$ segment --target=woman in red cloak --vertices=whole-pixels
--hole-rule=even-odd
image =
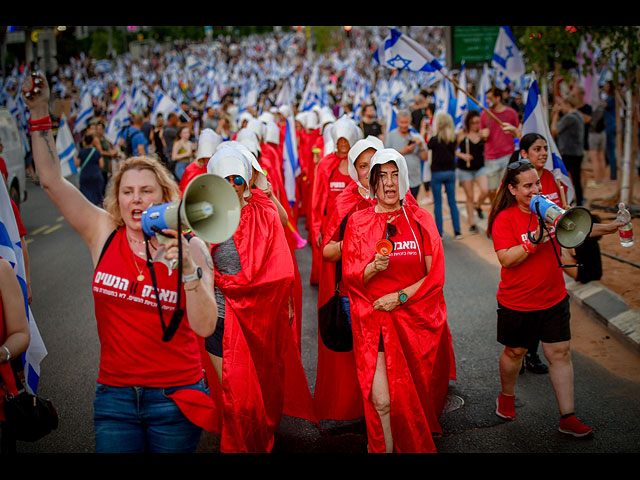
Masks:
[[[224,317],[219,318],[216,333],[205,342],[220,383],[210,382],[220,411],[221,452],[270,452],[273,447],[275,431],[283,414],[315,421],[311,397],[291,326],[292,315],[291,300],[294,278],[294,267],[276,207],[265,195],[251,189],[251,164],[237,147],[228,146],[219,149],[209,162],[208,171],[229,180],[235,188],[242,206],[239,226],[230,241],[212,247],[215,270],[216,301],[223,306]]]
[[[357,374],[362,392],[370,452],[436,452],[432,434],[442,432],[438,420],[446,399],[449,380],[455,379],[455,364],[443,293],[445,268],[442,243],[432,216],[414,202],[403,202],[409,185],[406,161],[395,149],[378,150],[371,160],[369,182],[371,196],[377,200],[376,206],[354,213],[347,224],[343,242],[343,278],[349,298]],[[385,237],[394,243],[393,252],[384,256],[376,252],[376,243]]]
[[[370,159],[377,150],[385,147],[375,136],[357,141],[348,153],[349,163],[348,168],[350,176],[353,180],[336,199],[335,209],[324,230],[322,247],[323,259],[321,266],[318,299],[318,310],[329,301],[334,294],[337,270],[342,264],[342,239],[346,223],[350,215],[356,211],[370,207],[375,203],[369,198],[368,177]],[[355,361],[352,350],[346,352],[333,350],[324,343],[321,334],[318,334],[318,357],[314,400],[318,419],[350,420],[362,417],[364,413],[361,393],[356,374]],[[348,298],[343,291],[342,297],[348,311]]]
[[[311,227],[309,233],[309,239],[312,249],[312,261],[310,279],[310,284],[315,285],[319,283],[319,277],[322,258],[321,248],[322,244],[322,232],[327,221],[332,215],[337,197],[351,181],[348,171],[348,160],[347,155],[351,147],[361,137],[361,133],[356,124],[349,117],[343,116],[333,124],[333,136],[336,149],[322,158],[317,165],[314,181],[311,210]]]

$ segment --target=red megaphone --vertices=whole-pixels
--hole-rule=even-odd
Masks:
[[[393,252],[394,248],[393,242],[387,239],[380,239],[376,244],[376,252],[381,255],[386,256]]]

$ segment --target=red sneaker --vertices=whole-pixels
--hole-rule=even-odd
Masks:
[[[563,433],[571,435],[575,437],[584,437],[593,434],[593,428],[586,426],[579,421],[575,415],[571,415],[570,417],[566,418],[561,418],[559,425],[559,431]]]
[[[500,393],[496,401],[496,414],[500,417],[504,419],[510,420],[514,420],[516,416],[515,409],[515,396],[510,396]]]

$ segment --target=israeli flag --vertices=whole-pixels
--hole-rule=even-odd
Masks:
[[[61,174],[65,177],[78,173],[75,164],[75,158],[77,155],[77,149],[70,129],[65,114],[62,114],[56,138],[56,148],[61,164]]]
[[[157,88],[155,93],[154,102],[152,109],[151,118],[151,123],[155,124],[156,119],[158,114],[162,114],[166,120],[169,113],[173,112],[187,116],[182,111],[179,106],[169,95],[164,92],[159,88]]]
[[[448,84],[449,82],[444,77],[435,90],[434,94],[435,98],[435,110],[434,114],[442,112],[449,113],[450,89]]]
[[[507,85],[518,80],[525,72],[525,67],[521,52],[517,48],[514,37],[511,32],[510,27],[501,25],[494,49],[492,61],[492,65],[496,70],[498,78],[502,75],[504,84]]]
[[[216,108],[221,105],[221,97],[219,87],[217,83],[218,82],[214,82],[210,89],[209,95],[206,102],[205,108],[213,107]]]
[[[438,70],[442,70],[442,66],[438,60],[425,48],[409,37],[395,29],[391,29],[389,36],[385,38],[373,55],[374,60],[379,64],[392,69],[400,70],[421,71],[432,72]]]
[[[126,98],[121,98],[116,105],[105,130],[105,138],[114,145],[116,145],[123,127],[130,124],[130,120],[129,113],[127,109],[127,105]]]
[[[94,112],[92,98],[90,91],[86,88],[81,98],[81,103],[78,112],[77,118],[73,129],[74,133],[78,133],[87,128],[89,124],[89,120],[94,117]]]
[[[461,68],[458,81],[458,85],[460,88],[457,94],[457,99],[454,120],[454,124],[456,131],[462,130],[464,127],[464,119],[468,109],[468,98],[466,94],[467,86],[466,74],[463,61]]]
[[[278,107],[286,104],[289,108],[289,114],[286,120],[286,125],[283,149],[283,159],[284,185],[288,200],[291,206],[295,205],[296,201],[296,177],[300,175],[301,171],[299,160],[298,148],[295,127],[295,121],[291,104],[290,86],[289,82],[285,82],[281,90],[278,95]]]
[[[483,66],[483,70],[480,82],[479,90],[477,98],[479,102],[482,107],[488,108],[488,104],[486,98],[486,93],[492,86],[490,70],[486,62]]]
[[[22,354],[22,358],[25,376],[26,389],[32,394],[36,394],[40,376],[40,363],[47,356],[47,351],[36,324],[29,305],[28,300],[26,277],[23,253],[23,247],[8,193],[4,182],[0,182],[0,256],[10,263],[15,273],[22,290],[31,338],[27,350]]]
[[[532,80],[527,94],[522,131],[522,135],[529,133],[537,133],[544,136],[548,144],[549,152],[545,168],[551,172],[556,180],[567,186],[567,201],[570,205],[573,200],[576,193],[559,151],[554,141],[549,128],[548,122],[544,114],[539,89],[535,75],[532,75]]]

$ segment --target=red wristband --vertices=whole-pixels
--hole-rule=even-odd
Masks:
[[[531,242],[529,238],[526,238],[526,240],[524,240],[523,245],[524,249],[527,254],[531,254],[535,253],[537,246]]]
[[[49,115],[46,115],[48,116],[35,120],[31,119],[30,118],[28,122],[31,126],[35,126],[45,124],[49,124],[51,123],[51,119]]]
[[[52,124],[50,116],[47,116],[40,119],[35,120],[29,119],[28,124],[29,122],[29,129],[31,132],[35,131],[48,130],[52,130]]]

